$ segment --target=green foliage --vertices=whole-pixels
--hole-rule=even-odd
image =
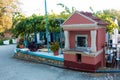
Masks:
[[[112,9],[108,9],[103,11],[105,12],[112,15],[117,18],[119,26],[120,24],[120,10]]]
[[[94,11],[91,6],[90,9],[96,17],[103,19],[102,20],[107,22],[108,24],[106,28],[106,31],[110,33],[111,34],[112,34],[115,28],[119,28],[117,24],[114,22],[115,16],[107,11],[106,10],[94,12]]]
[[[17,7],[14,7],[17,5],[15,3],[19,2],[16,0],[0,0],[0,33],[2,33],[6,31],[11,29],[12,27],[12,15],[14,11]]]
[[[13,15],[12,19],[13,25],[12,23],[12,28],[14,28],[21,20],[25,19],[25,16],[19,12],[15,12]]]
[[[33,15],[31,16],[21,20],[20,22],[16,24],[16,25],[13,29],[12,31],[16,37],[20,35],[21,36],[22,34],[22,37],[25,33],[27,35],[28,34],[40,32],[45,32],[46,30],[45,23],[46,25],[45,16],[41,16]],[[60,23],[61,25],[64,21],[64,19],[58,17],[60,17],[58,14],[58,16],[54,14],[55,15],[48,15],[48,19],[49,17],[48,22],[48,26],[49,32],[59,32],[60,30]]]
[[[120,25],[119,27],[120,23],[120,10],[110,9],[106,9],[108,10],[104,10],[105,13],[113,15],[112,16],[112,18],[116,18],[118,21],[118,26],[117,27],[120,32]]]
[[[52,32],[60,32],[60,28],[61,26],[60,25],[65,21],[63,19],[59,18],[50,18],[49,21],[49,31]]]
[[[9,42],[11,44],[13,44],[12,39],[10,39]]]
[[[117,24],[116,25],[113,19],[114,19],[114,16],[105,12],[97,12],[95,15],[108,23],[107,28],[106,26],[106,31],[110,33],[113,33],[113,30],[118,27]]]
[[[24,38],[20,38],[18,44],[22,44],[20,45],[24,44]]]
[[[64,20],[66,20],[74,11],[75,13],[76,8],[75,10],[75,7],[71,6],[73,7],[70,8],[65,5],[61,3],[58,3],[57,5],[62,7],[64,10],[60,13],[59,17],[63,19]]]
[[[31,16],[26,18],[20,21],[15,27],[14,29],[13,27],[13,32],[15,36],[27,34],[35,33],[41,31],[45,31],[45,27],[44,24],[45,26],[44,16],[39,16],[33,15]]]
[[[14,33],[15,37],[26,35],[32,34],[33,33],[42,32],[46,32],[46,25],[45,27],[46,21],[46,16],[38,15],[40,16],[36,15],[33,15],[26,18],[19,13],[16,13],[13,18],[14,24],[14,28],[13,26],[12,32]],[[60,24],[62,24],[69,16],[73,11],[75,11],[75,9],[76,8],[72,7],[72,12],[70,10],[66,5],[65,9],[67,10],[65,11],[70,13],[68,14],[61,13],[60,15],[55,14],[52,10],[52,14],[48,14],[48,31],[51,32],[60,32]],[[59,4],[57,5],[61,5],[63,4]]]
[[[24,38],[20,38],[18,43],[17,44],[16,48],[17,47],[18,48],[23,48],[24,46]],[[23,47],[21,47],[21,46],[22,46]]]
[[[55,42],[51,43],[50,47],[51,51],[52,51],[55,52],[53,51],[58,51],[60,47],[59,42]]]
[[[30,42],[28,46],[28,49],[31,51],[37,51],[38,49],[37,44],[36,46],[35,42]]]
[[[0,45],[3,45],[3,40],[0,40]]]
[[[60,6],[65,9],[64,10],[64,11],[61,12],[61,14],[70,14],[74,12],[76,10],[75,7],[72,7],[71,9],[65,5],[61,3],[56,4]]]

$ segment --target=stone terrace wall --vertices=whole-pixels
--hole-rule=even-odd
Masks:
[[[26,54],[20,53],[22,52],[17,52],[14,56],[14,58],[20,59],[24,60],[29,61],[40,63],[43,63],[55,66],[59,67],[63,67],[64,63],[64,62],[50,59],[40,57]]]

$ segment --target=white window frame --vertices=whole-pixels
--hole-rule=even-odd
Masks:
[[[88,47],[88,35],[76,35],[75,39],[76,43],[75,44],[76,48],[84,48]],[[81,47],[77,46],[77,37],[85,37],[86,39],[86,46],[85,47]]]

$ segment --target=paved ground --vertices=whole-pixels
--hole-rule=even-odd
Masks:
[[[0,80],[119,80],[120,78],[120,73],[103,73],[105,74],[101,73],[88,73],[80,72],[64,69],[59,68],[47,65],[41,64],[32,63],[24,61],[19,60],[12,58],[12,57],[14,53],[15,45],[8,45],[4,46],[0,46]]]

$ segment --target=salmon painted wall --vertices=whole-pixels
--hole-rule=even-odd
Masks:
[[[104,45],[105,42],[106,32],[105,28],[101,28],[97,30],[97,42],[96,40],[97,44],[96,42],[97,48],[97,50],[101,50],[103,45]]]
[[[69,61],[76,62],[77,61],[77,57],[76,54],[64,54],[64,60]]]
[[[69,32],[70,34],[69,33],[70,37],[69,35],[70,48],[75,48],[75,36],[78,35],[88,35],[88,47],[92,46],[91,45],[91,42],[90,31],[71,31]]]
[[[103,53],[99,54],[98,56],[94,57],[82,55],[81,58],[81,63],[89,64],[94,65],[95,65],[100,62],[101,62],[101,64],[102,66],[104,62],[103,57]],[[65,52],[64,56],[64,60],[67,61],[77,62],[77,55],[75,54],[66,54]]]
[[[77,13],[74,14],[63,24],[66,25],[70,24],[68,25],[73,24],[90,24],[95,23],[85,18],[79,14]]]
[[[102,55],[104,54],[102,53],[100,54],[99,55],[95,57],[85,56],[83,54],[82,59],[82,63],[91,64],[96,64],[100,62],[101,61],[102,63],[103,59],[102,57],[104,57]]]

